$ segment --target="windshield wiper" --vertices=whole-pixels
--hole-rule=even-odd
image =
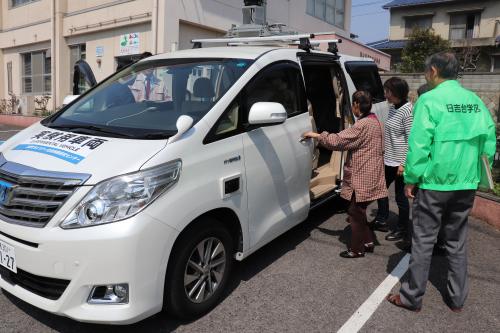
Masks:
[[[149,133],[142,135],[135,136],[134,138],[139,139],[148,139],[153,140],[166,139],[170,137],[175,134],[175,133],[163,131],[164,132],[155,132]]]
[[[85,134],[95,135],[104,134],[126,138],[134,138],[134,136],[129,134],[112,131],[106,129],[98,126],[92,125],[69,125],[63,126],[53,125],[49,127],[51,128],[63,130],[67,130],[74,133]]]

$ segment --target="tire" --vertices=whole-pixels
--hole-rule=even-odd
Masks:
[[[203,218],[191,229],[187,230],[185,234],[181,235],[172,252],[165,282],[164,301],[164,308],[171,315],[185,319],[190,319],[198,317],[208,312],[219,303],[225,291],[232,267],[234,250],[234,241],[229,231],[219,222],[210,218]],[[208,253],[212,253],[212,260],[207,261],[204,257]],[[211,246],[211,251],[206,250]],[[220,264],[223,260],[225,264]],[[199,256],[201,251],[203,255]]]

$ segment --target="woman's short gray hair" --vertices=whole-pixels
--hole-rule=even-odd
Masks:
[[[445,51],[443,52],[435,53],[427,58],[425,62],[425,71],[430,71],[432,66],[437,69],[439,77],[446,79],[456,79],[458,76],[459,68],[459,64],[454,52]]]

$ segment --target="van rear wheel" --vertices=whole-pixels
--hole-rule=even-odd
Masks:
[[[215,220],[206,218],[202,220],[192,229],[187,231],[178,241],[172,255],[172,261],[167,273],[164,303],[169,313],[182,318],[191,318],[199,316],[207,312],[217,305],[221,298],[226,287],[232,266],[234,250],[234,243],[230,233],[222,224]]]

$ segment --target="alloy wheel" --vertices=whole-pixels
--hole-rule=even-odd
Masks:
[[[226,264],[226,253],[223,243],[217,238],[211,237],[203,240],[194,248],[186,264],[184,276],[184,286],[185,292],[189,300],[195,303],[202,303],[212,296],[219,286],[224,275]]]

